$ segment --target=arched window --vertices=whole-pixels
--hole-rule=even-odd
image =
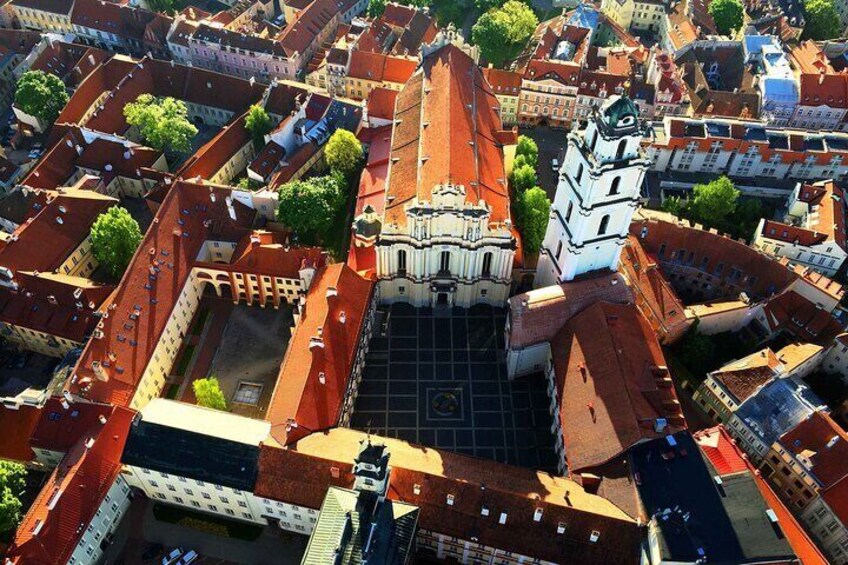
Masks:
[[[569,201],[569,202],[565,219],[566,222],[569,222],[573,209],[573,201]]]
[[[622,139],[619,144],[617,149],[616,156],[616,160],[619,160],[623,158],[625,150],[626,150],[627,141],[626,139]]]
[[[451,261],[450,252],[446,251],[442,251],[440,257],[440,274],[450,274],[450,265]]]
[[[579,163],[578,166],[577,172],[575,176],[575,182],[579,184],[581,181],[584,168],[582,163]]]
[[[609,194],[610,196],[619,194],[620,177],[616,176],[613,180],[610,187]]]
[[[398,274],[405,275],[407,266],[407,255],[405,250],[401,249],[397,253],[397,265]]]
[[[598,235],[602,235],[606,233],[608,226],[610,218],[609,214],[604,216],[602,218],[599,227],[598,231]]]
[[[482,269],[482,277],[491,277],[491,272],[493,256],[492,252],[486,252],[484,255]]]

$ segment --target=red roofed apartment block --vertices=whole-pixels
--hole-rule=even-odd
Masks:
[[[807,528],[832,563],[842,563],[848,559],[848,552],[845,548],[848,540],[848,435],[827,413],[816,411],[780,437],[772,446],[760,470],[771,483],[784,501],[795,510],[799,519]]]
[[[787,214],[783,222],[765,219],[760,220],[752,245],[768,254],[789,259],[794,263],[832,277],[840,268],[848,255],[846,220],[848,213],[844,189],[831,179],[810,184],[798,183],[787,203]]]
[[[116,406],[89,435],[82,435],[48,479],[18,528],[5,557],[9,565],[62,565],[69,562],[82,563],[96,561],[103,553],[101,540],[113,533],[129,506],[130,488],[121,476],[121,455],[135,412]]]
[[[776,493],[766,480],[737,445],[724,427],[724,425],[698,431],[693,434],[698,446],[717,472],[719,477],[744,473],[752,476],[768,508],[774,515],[777,525],[786,538],[796,556],[805,565],[824,565],[828,562],[819,549],[787,506]]]
[[[109,303],[104,317],[87,344],[66,388],[72,394],[94,401],[124,406],[140,407],[160,394],[179,347],[171,347],[170,339],[183,339],[204,288],[211,284],[218,295],[230,295],[235,302],[270,304],[276,307],[283,301],[292,301],[308,290],[316,269],[325,261],[322,252],[315,248],[289,248],[268,232],[253,230],[253,222],[259,213],[252,206],[249,194],[231,189],[178,181],[170,189],[124,276],[116,294]]]

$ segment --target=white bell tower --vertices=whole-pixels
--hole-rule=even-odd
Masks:
[[[536,287],[548,286],[571,280],[584,273],[604,269],[616,270],[632,217],[637,207],[644,175],[650,166],[650,161],[642,151],[643,127],[639,122],[638,109],[628,97],[612,96],[600,110],[595,109],[584,132],[569,132],[567,151],[559,173],[559,180],[546,233],[540,253],[535,280]]]

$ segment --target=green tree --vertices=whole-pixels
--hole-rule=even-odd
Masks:
[[[524,3],[517,0],[509,0],[501,8],[494,8],[482,15],[472,29],[472,42],[479,47],[484,58],[489,62],[498,67],[502,66],[504,62],[513,58],[519,53],[535,30],[538,24],[538,20],[532,9]]]
[[[692,199],[687,209],[694,220],[712,227],[723,226],[735,211],[740,192],[725,175],[720,178],[707,184],[698,184],[694,186]]]
[[[520,224],[523,246],[526,254],[531,255],[539,251],[547,228],[551,203],[544,191],[538,187],[533,187],[521,194],[520,198],[521,220]]]
[[[723,35],[730,35],[741,28],[743,23],[743,7],[740,0],[712,0],[707,10],[715,22],[718,32]]]
[[[686,207],[686,203],[678,196],[670,196],[663,201],[661,205],[662,210],[678,217],[681,217]]]
[[[332,135],[326,145],[325,152],[325,158],[327,163],[331,170],[336,171],[345,176],[349,176],[356,171],[358,166],[362,159],[363,151],[361,143],[352,132],[344,129],[338,129]]]
[[[335,217],[340,208],[344,205],[345,197],[343,189],[345,185],[344,180],[337,175],[329,175],[321,177],[315,177],[305,180],[297,180],[284,184],[279,191],[279,205],[277,217],[279,221],[299,235],[308,239],[325,236],[333,225]]]
[[[146,0],[147,5],[150,10],[162,13],[170,14],[182,8],[182,0]]]
[[[370,0],[369,5],[367,11],[367,15],[372,18],[378,18],[383,15],[386,7],[386,0]]]
[[[93,255],[108,271],[114,277],[120,277],[126,269],[141,240],[142,236],[138,223],[125,208],[115,206],[98,216],[91,229],[91,242]]]
[[[255,104],[250,107],[245,123],[245,127],[253,138],[254,146],[258,149],[264,146],[264,136],[272,131],[273,123],[270,117],[266,111],[262,106]]]
[[[805,22],[803,36],[806,39],[819,40],[827,40],[839,37],[841,29],[839,16],[834,4],[833,0],[804,0]]]
[[[188,152],[191,148],[191,142],[198,130],[188,119],[187,107],[184,102],[171,97],[157,98],[149,94],[141,94],[136,101],[126,105],[123,112],[129,125],[138,127],[139,131],[145,142],[154,148],[164,151],[182,153]]]
[[[205,407],[223,411],[227,410],[227,404],[216,377],[210,376],[206,378],[195,380],[192,384],[193,389],[198,405]]]
[[[516,150],[516,158],[523,157],[523,162],[535,168],[538,166],[538,147],[535,141],[530,137],[523,135],[519,135]]]
[[[17,82],[14,104],[24,112],[39,119],[43,123],[48,125],[53,123],[68,101],[69,97],[65,86],[57,76],[39,71],[26,71]]]
[[[529,165],[523,164],[518,167],[514,166],[509,179],[514,193],[518,196],[536,185],[537,178],[535,168]]]
[[[26,468],[21,464],[8,461],[0,461],[0,534],[15,529],[20,521],[23,506],[21,500],[26,484]]]

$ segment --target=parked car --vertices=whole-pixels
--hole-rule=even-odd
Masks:
[[[552,161],[552,169],[555,173],[556,172],[559,170],[559,162],[557,158],[554,158]]]
[[[198,559],[198,554],[194,550],[190,550],[180,559],[177,565],[188,565]]]
[[[182,548],[177,548],[172,550],[168,555],[162,558],[162,565],[174,565],[183,553]]]

